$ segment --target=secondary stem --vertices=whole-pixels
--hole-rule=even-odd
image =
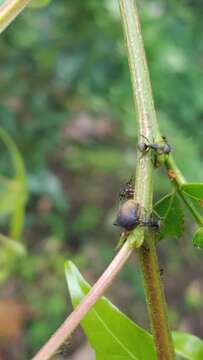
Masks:
[[[172,171],[173,175],[174,175],[172,179],[173,181],[173,183],[177,190],[179,195],[182,199],[187,207],[191,213],[196,222],[201,226],[203,226],[203,219],[193,204],[184,194],[181,190],[180,188],[181,186],[182,185],[186,183],[186,181],[184,177],[179,169],[176,164],[172,156],[170,155],[166,160],[165,164],[168,170]]]
[[[156,117],[147,65],[143,43],[140,27],[138,12],[133,0],[120,0],[120,9],[128,51],[128,56],[133,87],[135,107],[137,107],[139,127],[139,141],[143,143],[142,134],[150,141],[154,141],[158,142],[162,140],[159,129]],[[141,270],[143,277],[147,303],[153,336],[155,341],[157,356],[157,360],[171,360],[175,359],[174,350],[172,344],[171,335],[169,330],[167,317],[166,304],[159,273],[159,269],[155,245],[155,236],[153,232],[149,230],[146,233],[144,244],[138,251]],[[153,189],[153,155],[151,150],[144,154],[140,154],[136,168],[135,193],[134,198],[136,202],[140,204],[144,216],[145,211],[149,216],[152,211]]]
[[[15,18],[26,6],[30,1],[31,0],[5,0],[3,4],[0,7],[0,34]]]

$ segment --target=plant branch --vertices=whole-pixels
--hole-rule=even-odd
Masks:
[[[41,349],[33,358],[32,360],[48,360],[54,355],[57,350],[67,339],[77,327],[81,321],[87,313],[110,286],[117,275],[123,267],[126,262],[131,254],[135,249],[126,241],[113,260],[99,279],[94,285],[89,292],[82,301],[77,307],[57,330],[48,341]]]
[[[28,4],[31,1],[29,0],[5,0],[3,4],[0,7],[0,33],[7,27]]]
[[[195,207],[190,199],[186,196],[184,194],[181,190],[180,186],[186,183],[186,181],[184,177],[179,169],[176,164],[172,156],[171,155],[166,159],[165,163],[166,167],[173,175],[171,178],[168,171],[169,178],[173,181],[172,182],[173,184],[177,190],[178,193],[181,198],[184,202],[187,207],[191,213],[196,222],[201,226],[203,226],[203,219],[201,215]]]
[[[139,141],[142,141],[143,135],[151,141],[161,142],[162,141],[156,117],[147,65],[137,10],[133,0],[120,0],[120,10],[128,51],[128,56],[131,73],[131,77],[133,88],[135,105],[138,113],[139,133]],[[171,360],[175,359],[168,323],[166,308],[166,304],[161,282],[155,244],[155,234],[149,230],[146,233],[144,244],[138,251],[139,260],[144,282],[146,297],[153,336],[155,341],[157,356],[158,360]],[[137,162],[134,199],[140,205],[144,216],[145,211],[149,216],[152,211],[153,189],[153,154],[151,150],[140,156]]]

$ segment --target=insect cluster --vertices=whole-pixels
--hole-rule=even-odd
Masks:
[[[152,214],[149,216],[141,216],[142,211],[141,210],[141,206],[133,200],[134,192],[134,188],[132,182],[133,178],[131,178],[126,184],[119,192],[119,196],[120,200],[125,200],[120,207],[116,220],[115,225],[119,226],[127,232],[132,230],[139,225],[146,226],[153,228],[158,230],[160,226],[159,222],[154,218]],[[172,150],[165,137],[162,137],[164,143],[160,144],[156,143],[151,143],[146,137],[142,135],[146,142],[140,143],[138,144],[138,148],[143,154],[150,150],[150,149],[154,150],[155,154],[155,166],[156,164],[157,155],[163,154],[168,155]]]
[[[143,153],[147,152],[150,148],[151,149],[157,152],[155,153],[162,154],[169,154],[172,150],[171,146],[167,142],[166,137],[162,137],[163,141],[163,144],[151,143],[149,141],[143,134],[142,136],[146,141],[147,142],[139,143],[138,145],[138,149]]]

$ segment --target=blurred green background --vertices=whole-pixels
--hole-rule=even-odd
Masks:
[[[13,242],[1,237],[0,274],[1,297],[0,302],[0,352],[5,360],[26,359],[32,356],[54,331],[71,310],[63,267],[64,260],[72,259],[91,283],[95,282],[114,255],[120,231],[112,225],[119,205],[118,191],[134,172],[136,160],[136,125],[128,66],[120,21],[117,0],[58,0],[54,0],[48,7],[36,10],[26,9],[2,35],[0,41],[0,96],[1,126],[6,132],[0,132],[0,232],[19,242]],[[146,0],[138,2],[157,113],[163,133],[172,145],[176,161],[189,181],[202,181],[203,126],[203,3],[199,0]],[[201,251],[192,247],[191,236],[195,226],[186,212],[187,221],[183,238],[164,240],[159,246],[160,265],[163,269],[163,279],[166,289],[171,327],[203,336],[203,268]],[[109,297],[131,317],[144,326],[148,326],[143,290],[135,258],[132,258],[108,293]],[[156,179],[155,199],[166,193],[170,187],[163,171],[157,170]],[[85,340],[79,329],[59,357],[69,356]]]

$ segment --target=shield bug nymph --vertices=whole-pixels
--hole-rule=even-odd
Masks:
[[[119,226],[127,231],[133,230],[134,228],[140,224],[140,206],[133,200],[128,200],[122,204],[120,208],[117,216],[116,220],[117,221],[113,224]]]
[[[143,226],[147,226],[155,230],[159,230],[160,228],[160,222],[155,219],[152,215],[148,216],[141,216],[141,209],[140,204],[136,203],[135,201],[131,199],[124,202],[121,206],[118,212],[118,214],[115,223],[113,224],[122,228],[127,232],[131,231],[139,225]]]

